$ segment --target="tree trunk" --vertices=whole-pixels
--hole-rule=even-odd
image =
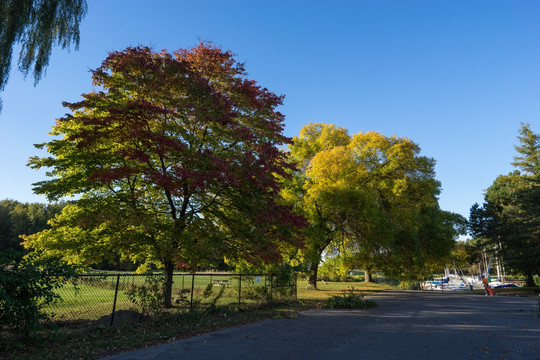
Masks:
[[[316,261],[318,262],[312,262],[310,267],[308,280],[308,284],[306,288],[308,290],[317,290],[317,285],[318,267],[318,263],[320,262]]]
[[[332,239],[331,237],[328,237],[319,247],[316,252],[312,259],[310,255],[311,261],[308,280],[308,284],[306,288],[308,290],[317,290],[317,285],[318,267],[321,260],[322,254],[326,248],[330,243]]]
[[[535,283],[533,274],[531,270],[530,270],[525,274],[526,276],[526,286],[529,287],[535,287],[536,285]]]
[[[371,274],[368,270],[364,270],[365,280],[366,283],[368,283],[372,282],[372,276]]]
[[[171,260],[165,262],[165,267],[164,271],[165,275],[165,279],[163,289],[163,304],[165,308],[173,308],[172,301],[172,290],[173,280],[174,264]]]

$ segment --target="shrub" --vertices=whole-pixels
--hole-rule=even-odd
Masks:
[[[284,300],[296,299],[296,270],[298,269],[287,264],[282,265],[276,266],[271,269],[269,269],[271,274],[271,283],[272,281],[271,289],[272,293],[271,296],[274,301],[279,299]]]
[[[149,274],[145,277],[145,281],[143,285],[134,286],[131,290],[125,292],[129,300],[134,304],[139,306],[142,310],[143,315],[150,314],[150,313],[159,314],[163,312],[163,295],[161,290],[163,285],[164,279],[164,275],[157,275]]]
[[[18,335],[29,336],[31,332],[41,327],[40,320],[47,319],[47,315],[43,312],[42,308],[61,299],[54,291],[63,286],[67,279],[76,276],[76,269],[56,258],[46,258],[34,252],[24,256],[14,251],[9,250],[0,252],[0,326],[13,330]]]
[[[367,300],[363,300],[363,293],[354,293],[354,287],[350,287],[352,289],[343,291],[342,296],[334,296],[328,299],[323,303],[322,307],[326,308],[335,309],[364,309],[373,308],[378,305],[373,301]]]

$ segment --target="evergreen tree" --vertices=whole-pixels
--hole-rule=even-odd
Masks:
[[[540,173],[539,169],[540,149],[540,135],[534,133],[528,124],[522,124],[520,131],[519,144],[514,147],[518,153],[512,164],[522,171],[515,171],[507,175],[500,175],[487,190],[485,196],[485,202],[482,207],[476,205],[472,207],[469,223],[469,231],[476,238],[481,240],[481,245],[497,251],[502,255],[507,268],[523,273],[526,277],[527,285],[534,286],[534,275],[540,273]]]
[[[530,128],[530,124],[522,124],[518,138],[521,144],[513,146],[519,155],[515,156],[512,165],[518,168],[524,173],[528,175],[540,174],[540,135],[533,132]]]

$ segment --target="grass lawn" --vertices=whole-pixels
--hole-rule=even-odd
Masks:
[[[265,277],[257,277],[243,276],[241,285],[237,276],[211,275],[198,275],[194,278],[190,275],[181,275],[174,278],[173,293],[173,299],[184,290],[183,301],[179,301],[176,305],[189,308],[191,299],[197,306],[208,307],[220,292],[221,293],[216,306],[239,306],[240,301],[241,306],[258,305],[266,299],[265,290]],[[115,275],[101,278],[84,278],[75,285],[67,284],[54,292],[63,300],[45,307],[45,312],[51,316],[55,321],[93,321],[112,312],[115,297],[116,279]],[[116,303],[116,310],[135,310],[140,312],[141,308],[136,304],[130,301],[128,294],[134,287],[146,285],[144,277],[120,277],[119,288]],[[241,287],[241,296],[237,293]],[[193,286],[193,295],[190,293]]]
[[[338,295],[342,295],[344,291],[349,291],[353,289],[356,292],[361,292],[364,294],[368,294],[376,291],[380,291],[391,288],[389,286],[380,284],[360,282],[332,282],[324,283],[320,280],[317,284],[318,291],[306,290],[307,281],[303,280],[298,280],[298,287],[297,296],[299,301],[315,304],[322,302],[328,298]]]
[[[114,288],[102,288],[84,284],[77,285],[76,289],[73,285],[69,284],[55,292],[64,300],[55,303],[45,308],[46,312],[52,316],[54,320],[64,321],[68,321],[72,319],[95,320],[102,316],[112,313],[112,307],[115,292]],[[119,291],[117,299],[117,310],[126,310],[133,306],[124,291]]]

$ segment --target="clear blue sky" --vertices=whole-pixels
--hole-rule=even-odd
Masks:
[[[53,50],[46,76],[35,88],[30,77],[24,81],[14,67],[2,97],[4,109],[0,116],[0,199],[10,198],[24,202],[46,202],[45,198],[32,194],[32,183],[45,179],[44,172],[37,172],[25,166],[29,155],[44,155],[33,148],[33,144],[50,140],[48,133],[56,118],[69,111],[61,106],[61,101],[75,101],[92,89],[89,69],[97,68],[109,52],[140,44],[171,51],[196,45],[199,40],[209,40],[235,53],[240,61],[244,61],[251,78],[278,94],[287,95],[281,111],[286,115],[286,136],[296,136],[304,124],[311,122],[333,123],[348,129],[352,133],[374,130],[389,136],[394,134],[410,138],[422,148],[422,154],[436,159],[437,179],[442,182],[441,208],[467,216],[473,203],[483,201],[483,192],[498,175],[510,172],[520,122],[530,123],[534,132],[540,132],[540,1],[479,0],[475,1],[394,0],[350,1],[222,1],[88,0],[88,13],[82,24],[80,51]]]

